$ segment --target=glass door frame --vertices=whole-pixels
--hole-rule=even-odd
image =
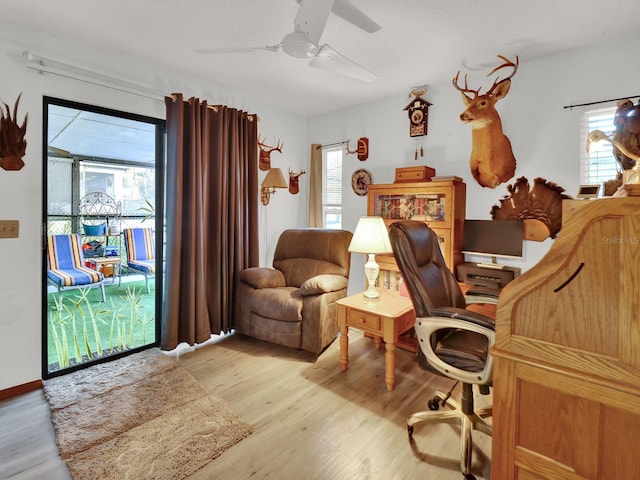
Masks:
[[[42,228],[41,253],[42,275],[41,287],[42,293],[42,345],[41,350],[42,378],[46,379],[62,375],[97,364],[106,362],[159,345],[161,332],[161,328],[163,288],[164,240],[164,215],[166,152],[166,122],[162,119],[87,104],[43,95],[43,127],[42,156],[43,160],[42,209]],[[49,371],[48,350],[48,290],[47,267],[48,185],[48,147],[49,109],[51,105],[59,106],[151,124],[155,129],[155,212],[154,221],[156,262],[155,269],[155,317],[154,340],[150,343],[106,356],[102,356],[82,363],[51,372]]]

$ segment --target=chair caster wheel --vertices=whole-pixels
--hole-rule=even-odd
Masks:
[[[464,475],[464,480],[476,480],[476,478],[473,474],[469,473],[465,474]]]
[[[428,401],[428,406],[429,410],[435,411],[439,410],[439,401],[440,401],[439,397],[434,397]]]
[[[414,427],[410,425],[408,427],[407,425],[407,430],[409,438],[410,439],[412,438],[413,432]]]

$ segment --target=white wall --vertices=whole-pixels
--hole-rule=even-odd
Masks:
[[[567,105],[630,96],[640,96],[640,64],[631,59],[636,58],[640,37],[630,40],[531,61],[522,58],[508,96],[497,104],[502,119],[504,132],[510,138],[517,161],[516,178],[526,176],[532,184],[535,177],[542,177],[565,188],[565,193],[574,197],[579,184],[579,153],[581,149],[579,123],[580,109],[563,109]],[[343,227],[353,231],[359,217],[366,214],[366,197],[359,197],[352,192],[350,181],[352,172],[361,167],[371,171],[374,183],[393,183],[395,168],[400,166],[427,165],[434,167],[438,175],[458,175],[467,183],[466,218],[489,219],[491,207],[508,194],[505,183],[494,189],[481,188],[471,176],[468,165],[471,143],[471,127],[457,118],[464,109],[460,93],[449,83],[429,84],[424,98],[434,104],[429,109],[429,134],[419,140],[409,138],[407,114],[402,110],[409,100],[410,85],[394,97],[312,118],[309,123],[309,140],[314,143],[329,143],[352,138],[351,149],[359,137],[368,137],[370,154],[367,162],[359,162],[355,155],[348,155],[344,163],[343,206]],[[548,238],[545,242],[525,241],[523,260],[503,262],[526,269],[537,263],[554,241]],[[365,255],[353,255],[349,292],[353,293],[362,289],[366,282],[363,271]],[[414,151],[422,145],[425,156],[414,161]]]
[[[22,92],[18,115],[20,122],[28,112],[27,151],[24,158],[25,166],[21,171],[0,171],[0,220],[20,220],[20,230],[18,239],[0,239],[0,359],[0,390],[41,379],[42,295],[42,243],[41,229],[43,192],[42,163],[43,136],[42,97],[46,95],[164,119],[165,107],[163,102],[121,92],[71,79],[38,73],[25,67],[22,55],[24,50],[124,79],[165,93],[182,92],[186,98],[193,96],[259,114],[259,132],[269,140],[283,139],[284,145],[283,154],[272,153],[272,164],[282,168],[286,177],[289,166],[296,171],[307,168],[309,155],[307,132],[307,119],[253,100],[251,96],[217,87],[207,80],[141,61],[87,48],[0,22],[0,98],[12,108],[16,98]],[[261,259],[261,264],[270,264],[276,239],[283,229],[306,225],[308,190],[304,175],[301,179],[301,192],[294,196],[280,189],[267,207],[260,207]],[[260,181],[265,173],[260,172]]]

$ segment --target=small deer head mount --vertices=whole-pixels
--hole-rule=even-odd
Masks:
[[[260,149],[259,160],[259,166],[260,170],[266,171],[271,168],[271,163],[270,156],[271,152],[276,151],[282,153],[283,142],[279,140],[276,146],[274,147],[266,145],[263,140],[258,139],[258,145]]]
[[[289,191],[290,193],[295,195],[295,194],[299,193],[299,177],[307,172],[303,170],[297,173],[294,173],[289,167]]]
[[[365,137],[360,137],[357,142],[357,148],[353,151],[349,149],[349,144],[350,140],[347,141],[346,148],[346,154],[357,154],[357,158],[361,161],[367,160],[369,151],[369,139]]]
[[[472,149],[470,161],[470,167],[472,175],[481,186],[493,188],[513,177],[515,173],[516,162],[509,139],[504,135],[500,117],[495,107],[496,103],[508,94],[512,78],[518,70],[518,55],[513,63],[502,55],[497,55],[504,63],[494,68],[487,76],[493,75],[496,71],[508,67],[513,69],[512,74],[503,79],[496,78],[493,84],[486,93],[480,95],[480,88],[474,90],[468,87],[466,73],[463,88],[458,85],[460,70],[452,80],[455,89],[460,90],[466,109],[459,117],[462,122],[472,124]]]

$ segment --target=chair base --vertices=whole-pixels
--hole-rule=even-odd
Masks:
[[[460,452],[461,456],[460,461],[461,470],[466,479],[475,479],[470,472],[472,456],[472,431],[476,430],[491,436],[493,427],[484,419],[492,415],[491,407],[475,410],[473,409],[472,386],[464,383],[463,388],[463,396],[471,394],[471,401],[463,399],[462,404],[441,392],[436,392],[436,397],[449,409],[441,411],[437,410],[416,412],[407,417],[407,428],[410,439],[413,434],[414,425],[421,423],[431,424],[440,423],[456,424],[460,425]],[[466,409],[462,406],[466,404]]]
[[[65,286],[63,287],[54,282],[50,279],[48,279],[48,283],[56,287],[57,289],[57,294],[58,300],[62,300],[62,291],[67,291],[72,289],[89,288],[95,288],[99,287],[101,290],[102,301],[106,303],[106,297],[104,284],[104,280],[96,283],[82,285],[72,286]]]
[[[133,273],[140,274],[144,276],[147,294],[151,293],[149,282],[150,277],[152,279],[156,277],[152,273],[151,275],[141,270],[138,270],[132,267],[128,267],[129,271]],[[119,287],[121,284],[122,276],[120,274],[119,279]]]

